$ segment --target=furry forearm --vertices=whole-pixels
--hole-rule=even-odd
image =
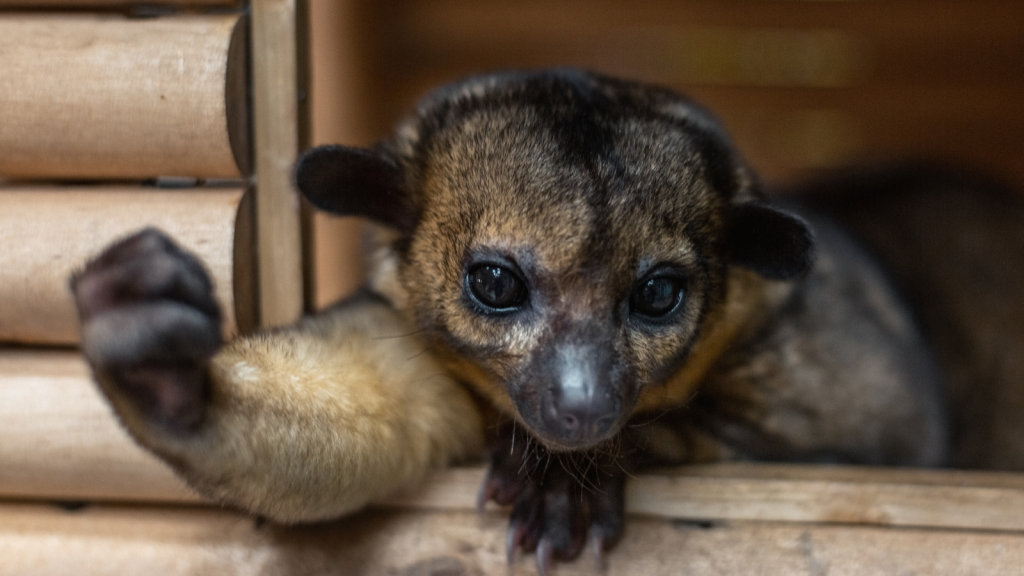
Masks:
[[[480,455],[483,440],[478,410],[469,395],[443,372],[410,329],[388,305],[360,297],[287,329],[263,333],[233,341],[214,357],[209,368],[210,397],[201,427],[190,435],[167,433],[138,419],[122,417],[137,439],[168,460],[198,491],[284,523],[338,517],[421,478],[429,468]]]

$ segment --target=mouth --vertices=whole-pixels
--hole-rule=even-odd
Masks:
[[[621,426],[616,417],[606,416],[602,418],[590,421],[579,419],[573,423],[573,418],[564,415],[557,421],[555,431],[549,428],[550,419],[541,418],[541,424],[537,425],[522,416],[523,412],[519,411],[519,419],[532,436],[552,452],[574,452],[595,449],[609,442],[619,433]]]

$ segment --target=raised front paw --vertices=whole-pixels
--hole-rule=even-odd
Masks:
[[[82,330],[82,350],[106,393],[117,407],[125,401],[148,422],[174,432],[185,432],[195,429],[202,421],[209,392],[205,368],[222,343],[220,328],[221,315],[209,276],[197,258],[179,247],[165,233],[149,228],[123,239],[110,246],[72,277],[70,284],[79,313]]]
[[[616,544],[622,534],[624,518],[624,484],[626,475],[611,454],[593,453],[552,454],[512,425],[502,429],[490,449],[491,467],[480,493],[479,504],[492,500],[502,505],[513,505],[506,544],[509,563],[513,561],[516,550],[536,551],[537,571],[543,576],[554,560],[571,560],[578,556],[589,537],[598,563],[602,563],[604,552]]]

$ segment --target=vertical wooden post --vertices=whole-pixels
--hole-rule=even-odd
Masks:
[[[252,24],[252,64],[256,192],[257,242],[259,262],[260,322],[262,326],[276,326],[294,321],[301,315],[303,307],[303,289],[301,249],[300,203],[291,181],[291,168],[299,148],[296,0],[253,0],[251,4]]]

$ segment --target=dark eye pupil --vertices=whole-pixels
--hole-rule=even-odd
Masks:
[[[484,305],[498,309],[510,308],[521,304],[524,296],[524,291],[522,283],[516,275],[500,266],[484,265],[475,268],[469,274],[469,284],[474,296]]]
[[[679,281],[673,278],[659,277],[647,280],[638,286],[634,291],[632,302],[635,311],[645,315],[655,317],[662,316],[673,310],[680,300],[682,289]]]

